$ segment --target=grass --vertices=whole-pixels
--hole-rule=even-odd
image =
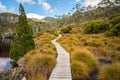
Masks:
[[[43,54],[48,54],[56,56],[56,50],[55,46],[51,43],[51,39],[52,41],[55,37],[56,36],[46,33],[42,34],[44,35],[39,36],[34,39],[35,40],[36,48],[36,49],[40,49],[38,50]]]
[[[99,65],[96,58],[92,55],[93,54],[88,51],[89,50],[83,49],[76,49],[76,50],[72,52],[71,59],[73,61],[77,61],[81,62],[82,61],[83,62],[89,67],[90,71],[90,72],[97,71],[99,67]]]
[[[90,74],[88,66],[84,63],[82,62],[75,61],[71,63],[72,76],[73,80],[84,80],[88,78],[89,78],[89,72]]]
[[[75,27],[75,30],[73,27],[74,32],[72,32],[69,34],[64,34],[58,41],[68,52],[72,53],[72,52],[74,48],[74,47],[83,48],[88,48],[88,50],[95,55],[97,59],[101,59],[113,61],[116,61],[117,56],[120,55],[120,37],[108,37],[104,36],[103,32],[102,34],[85,34],[81,32],[78,31],[80,31],[79,28],[80,27]]]
[[[120,80],[120,74],[119,76],[120,72],[120,63],[113,63],[115,64],[111,64],[103,67],[98,77],[98,80]]]
[[[46,80],[46,78],[42,76],[36,75],[32,77],[29,77],[29,80]]]
[[[99,67],[97,59],[100,59],[109,60],[113,62],[119,62],[120,60],[120,38],[118,37],[107,37],[103,35],[105,34],[91,34],[93,35],[88,34],[84,34],[78,31],[82,31],[76,28],[75,29],[73,28],[70,34],[66,34],[61,37],[58,41],[70,54],[71,60],[71,64],[72,74],[73,80],[83,80],[89,78],[89,75],[91,72],[99,70]],[[55,63],[56,65],[55,59],[57,55],[56,54],[56,50],[53,44],[51,44],[51,40],[55,38],[55,36],[48,33],[43,33],[45,34],[40,34],[34,37],[34,40],[36,45],[35,49],[29,52],[28,53],[25,57],[26,59],[26,70],[28,73],[28,80],[32,80],[41,78],[46,80],[49,77],[50,73],[54,67]],[[34,63],[34,65],[30,64],[33,63]],[[49,62],[51,63],[47,63],[47,62],[51,61]],[[36,75],[35,76],[31,76],[34,75]],[[34,67],[35,69],[32,68]],[[36,78],[34,77],[36,76]],[[46,64],[46,67],[45,65]],[[40,66],[42,67],[39,67]],[[82,73],[84,74],[81,74]]]
[[[80,79],[80,77],[78,77],[83,75],[81,74],[80,76],[79,69],[78,65],[79,67],[81,62],[87,65],[90,70],[89,71],[91,75],[91,72],[97,70],[101,70],[98,68],[100,68],[98,64],[99,64],[97,60],[111,61],[112,63],[119,62],[120,60],[120,37],[107,37],[103,34],[105,33],[95,34],[86,34],[82,33],[83,29],[82,31],[81,27],[77,27],[73,28],[70,34],[64,34],[58,41],[70,54],[71,60],[71,64],[72,74],[73,80],[83,80],[85,79]],[[115,79],[110,79],[113,80],[117,80]],[[103,80],[107,80],[109,79],[105,79]],[[77,78],[79,79],[76,79]]]
[[[46,77],[46,79],[49,77],[52,70],[56,63],[56,61],[54,57],[49,55],[40,54],[36,54],[34,55],[30,58],[29,59],[26,63],[25,68],[26,73],[30,76],[27,77],[31,76],[29,77],[33,76],[34,77],[36,75],[42,76]]]
[[[87,41],[83,42],[83,45],[87,46],[98,47],[102,46],[103,44],[103,43],[95,41],[96,40],[91,40],[93,41]]]
[[[55,46],[51,43],[51,39],[52,41],[55,37],[54,35],[47,33],[42,34],[44,33],[40,34],[42,35],[38,35],[34,36],[35,45],[37,45],[34,47],[36,48],[30,51],[24,56],[25,60],[25,70],[27,75],[27,79],[30,80],[47,80],[49,77],[56,63],[56,55],[57,57],[56,52]]]

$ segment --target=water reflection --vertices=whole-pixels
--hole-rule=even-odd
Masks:
[[[10,60],[12,59],[8,58],[0,58],[0,72],[6,71],[11,67]]]
[[[13,41],[12,40],[12,39],[7,38],[5,39],[0,39],[0,72],[8,70],[11,66],[10,63],[9,53],[10,49],[11,46]]]
[[[11,46],[13,41],[11,40],[13,39],[9,39],[7,38],[5,39],[1,39],[0,42],[0,57],[9,57],[9,53],[10,49]]]

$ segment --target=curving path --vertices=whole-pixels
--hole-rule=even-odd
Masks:
[[[57,58],[57,63],[50,76],[49,80],[72,80],[71,72],[70,65],[70,59],[69,54],[60,44],[55,41],[60,38],[62,35],[59,35],[56,39],[52,40],[52,42],[55,46],[57,50],[58,55]]]

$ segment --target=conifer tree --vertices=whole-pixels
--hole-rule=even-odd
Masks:
[[[25,54],[26,54],[26,52],[34,48],[35,46],[32,36],[33,35],[32,30],[32,28],[28,25],[27,18],[25,13],[24,8],[22,4],[20,4],[19,10],[20,16],[19,14],[18,24],[16,30],[16,36],[14,38],[14,42],[11,48],[10,53],[10,58],[14,60],[11,61],[11,63],[13,66],[17,66],[17,63],[16,63],[19,59],[21,57]]]

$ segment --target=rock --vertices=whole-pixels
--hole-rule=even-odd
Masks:
[[[25,75],[22,79],[22,80],[26,80],[26,79]]]
[[[23,58],[19,59],[19,61],[17,63],[19,67],[24,67],[25,61],[25,60],[26,59]]]
[[[7,71],[3,72],[0,73],[0,80],[26,80],[25,76],[25,72],[24,68],[25,60],[26,59],[23,58],[19,59],[18,63],[17,61],[18,67],[12,68]]]

